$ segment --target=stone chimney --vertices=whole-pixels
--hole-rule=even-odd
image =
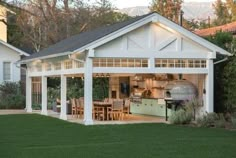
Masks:
[[[7,42],[7,25],[3,22],[7,22],[7,17],[6,19],[7,15],[7,10],[4,6],[0,5],[0,40],[4,40],[2,41]]]

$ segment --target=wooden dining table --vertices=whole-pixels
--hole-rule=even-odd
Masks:
[[[107,108],[112,106],[112,103],[110,102],[99,101],[94,101],[93,103],[95,108],[96,107],[103,107],[105,111],[104,110],[105,115],[104,117],[106,121],[107,120],[110,118],[107,118]]]

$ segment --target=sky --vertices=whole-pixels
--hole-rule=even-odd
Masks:
[[[140,6],[149,6],[149,5],[152,0],[111,0],[111,3],[112,1],[114,5],[120,9],[123,8],[131,7]],[[184,0],[184,2],[210,2],[215,0]]]

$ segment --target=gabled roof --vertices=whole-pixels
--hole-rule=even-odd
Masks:
[[[217,31],[230,32],[234,34],[236,34],[236,21],[234,22],[223,25],[209,28],[205,29],[198,30],[194,31],[194,33],[200,36],[207,36],[216,34]]]
[[[40,59],[53,57],[71,54],[83,48],[83,50],[95,43],[104,39],[109,36],[113,35],[119,32],[120,30],[127,29],[134,25],[134,24],[138,24],[147,19],[148,19],[148,23],[153,21],[161,23],[171,28],[202,45],[213,50],[213,51],[218,52],[225,55],[231,55],[230,53],[217,46],[202,38],[187,30],[175,23],[158,14],[154,12],[155,13],[150,13],[142,16],[136,17],[130,20],[123,22],[118,23],[113,25],[107,26],[102,27],[94,30],[85,32],[68,38],[61,41],[37,53],[35,53],[30,56],[23,59],[22,62],[26,62],[35,59]],[[128,30],[132,32],[132,28]],[[110,41],[113,38],[109,38]],[[116,37],[115,35],[113,39]],[[135,28],[134,26],[133,31]]]
[[[54,54],[66,52],[71,52],[88,44],[105,36],[118,30],[135,22],[143,18],[148,16],[149,14],[146,15],[137,17],[130,20],[118,23],[113,25],[101,27],[91,31],[87,31],[73,36],[63,40],[47,48],[46,48],[39,52],[33,54],[29,57],[24,58],[24,60],[33,59],[39,57],[54,55]]]
[[[0,44],[1,44],[9,48],[10,49],[11,49],[20,54],[20,55],[29,56],[29,54],[11,45],[1,40],[0,39]]]

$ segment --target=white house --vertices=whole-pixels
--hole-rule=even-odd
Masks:
[[[156,13],[152,13],[132,19],[131,20],[100,28],[71,37],[41,51],[23,59],[21,63],[27,64],[27,103],[26,107],[28,112],[32,112],[32,97],[31,93],[32,89],[32,78],[36,77],[40,77],[42,82],[42,114],[47,115],[47,77],[61,77],[61,109],[60,118],[67,120],[66,107],[66,91],[67,87],[66,85],[67,77],[77,76],[84,77],[84,124],[89,125],[93,124],[92,113],[93,100],[92,93],[93,77],[108,75],[110,81],[109,90],[110,97],[120,98],[123,97],[120,91],[120,84],[124,77],[127,79],[127,83],[132,87],[130,90],[135,90],[136,85],[142,88],[151,90],[154,98],[158,98],[158,100],[152,100],[141,108],[145,114],[153,113],[151,114],[158,116],[158,105],[159,100],[164,98],[162,89],[166,84],[163,79],[169,74],[173,75],[173,80],[177,78],[178,74],[182,74],[184,78],[193,83],[198,89],[199,97],[203,99],[204,105],[202,111],[213,112],[214,76],[214,61],[217,53],[227,56],[231,55],[230,53],[209,42],[187,30],[175,23],[163,17]],[[138,113],[135,104],[131,104],[131,113]],[[141,83],[136,83],[136,78],[141,76],[143,78]],[[149,103],[152,109],[147,108]],[[150,75],[154,78],[145,77]]]
[[[21,50],[7,43],[7,27],[5,23],[3,21],[7,22],[5,21],[7,20],[6,15],[8,10],[4,7],[0,5],[0,20],[4,20],[2,21],[0,21],[0,84],[4,82],[5,81],[20,81],[21,77],[21,72],[19,64],[17,67],[16,62],[20,60],[21,60],[21,56],[28,56],[30,55]]]

